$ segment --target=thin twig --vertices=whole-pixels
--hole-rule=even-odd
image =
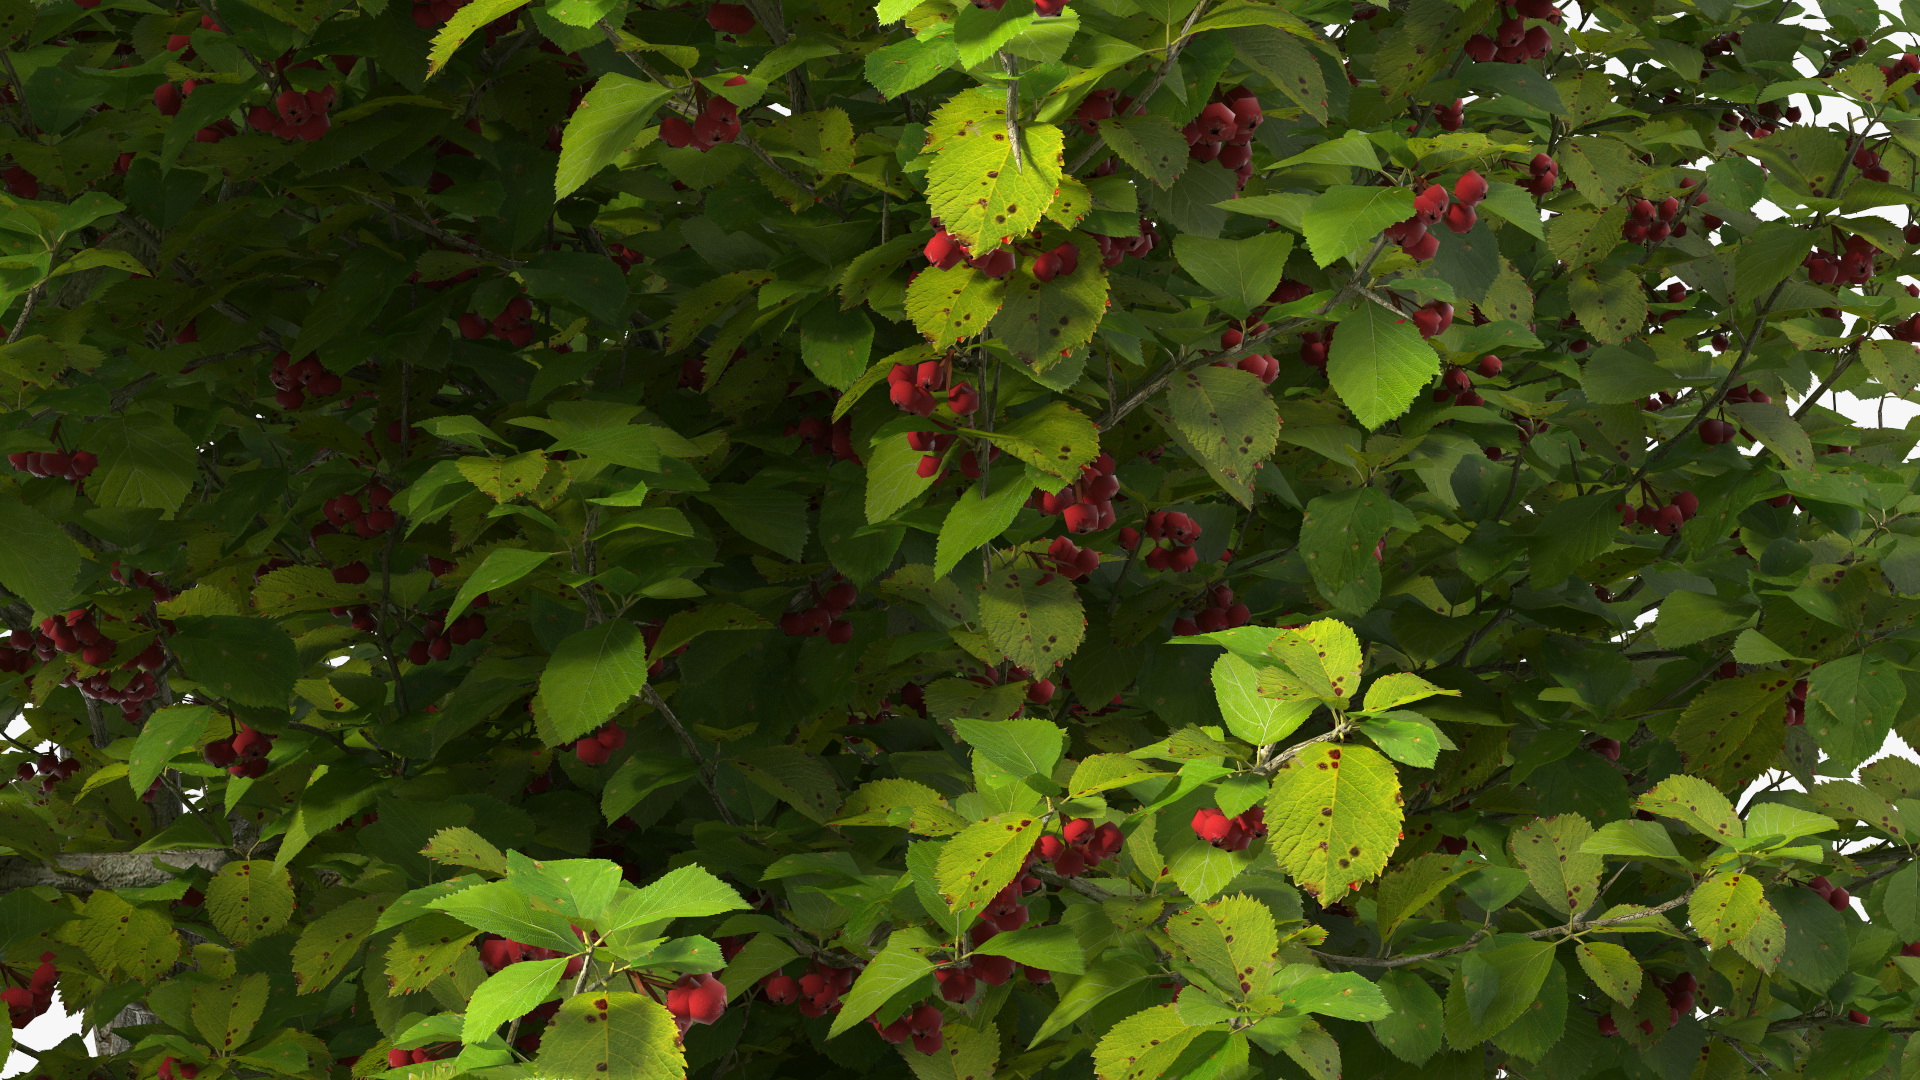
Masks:
[[[397,221],[454,248],[487,260],[504,269],[516,269],[526,264],[520,261],[501,256],[429,222],[421,221],[406,214],[398,208],[369,195],[361,194],[362,200]]]
[[[1694,892],[1690,887],[1684,894],[1657,906],[1628,914],[1530,931],[1523,936],[1533,939],[1561,936],[1566,937],[1593,930],[1629,923],[1664,913],[1688,901]],[[1476,948],[1481,933],[1477,931],[1474,940],[1462,945],[1414,955],[1385,958],[1352,957],[1313,951],[1315,957],[1325,962],[1349,966],[1384,968],[1396,968],[1471,951]]]
[[[715,773],[688,731],[655,688],[649,684],[643,691],[643,695],[648,703],[655,708],[674,730],[695,762],[703,785],[707,790],[723,820],[730,826],[738,827],[739,823],[722,799],[718,790]]]
[[[1150,100],[1164,82],[1181,53],[1190,41],[1192,29],[1210,5],[1204,0],[1189,15],[1181,29],[1179,37],[1168,48],[1168,52],[1144,90],[1134,98],[1138,113],[1143,114]],[[1068,168],[1068,174],[1078,174],[1105,143],[1096,140],[1084,150]]]

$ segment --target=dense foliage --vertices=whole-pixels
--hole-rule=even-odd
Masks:
[[[1279,0],[773,0],[666,7],[601,0],[2,0],[0,442],[0,695],[17,720],[0,801],[0,994],[17,1029],[62,999],[100,1038],[32,1048],[34,1077],[814,1078],[1523,1077],[1527,1080],[1914,1077],[1920,991],[1920,764],[1875,756],[1891,732],[1920,736],[1919,434],[1835,412],[1836,394],[1912,400],[1920,386],[1918,59],[1902,50],[1920,14],[1852,0],[1693,3]]]

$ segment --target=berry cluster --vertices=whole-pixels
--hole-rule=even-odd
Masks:
[[[942,1048],[944,1015],[937,1006],[923,1002],[902,1015],[890,1024],[880,1025],[876,1016],[869,1019],[884,1041],[896,1045],[911,1041],[916,1050],[924,1054],[932,1054]]]
[[[1231,818],[1217,808],[1205,807],[1196,810],[1191,822],[1194,833],[1212,846],[1225,851],[1236,852],[1246,849],[1254,839],[1264,838],[1267,834],[1263,809],[1256,805]]]
[[[1859,169],[1864,179],[1882,183],[1890,182],[1891,174],[1881,163],[1879,153],[1862,144],[1856,150],[1852,159],[1853,164]]]
[[[1454,308],[1449,302],[1433,300],[1410,313],[1410,318],[1423,338],[1432,338],[1444,333],[1452,324],[1454,317]]]
[[[1846,888],[1834,885],[1823,876],[1817,876],[1807,881],[1807,887],[1813,890],[1835,910],[1844,914],[1850,910],[1852,896]]]
[[[1060,516],[1069,532],[1082,535],[1111,527],[1117,518],[1111,501],[1121,489],[1114,472],[1118,466],[1110,454],[1102,453],[1091,463],[1082,467],[1081,478],[1054,494],[1037,491],[1028,504],[1045,516]]]
[[[1457,406],[1470,406],[1484,404],[1484,398],[1473,389],[1474,383],[1468,369],[1463,366],[1449,366],[1442,376],[1440,384],[1432,391],[1432,400],[1436,403],[1450,402]],[[1496,356],[1486,355],[1476,362],[1474,370],[1484,377],[1498,376],[1503,369],[1503,362]]]
[[[1084,133],[1091,135],[1100,134],[1097,125],[1099,121],[1126,114],[1133,105],[1133,97],[1122,96],[1117,89],[1108,88],[1095,91],[1086,97],[1076,109],[1074,119]]]
[[[191,1063],[181,1062],[171,1056],[163,1057],[157,1071],[158,1080],[194,1080],[199,1074],[199,1067]]]
[[[315,356],[309,355],[297,362],[293,361],[289,353],[281,351],[273,359],[268,379],[276,389],[274,399],[277,407],[289,412],[298,410],[306,404],[309,398],[325,398],[339,392],[342,386],[340,376],[324,368]]]
[[[1920,74],[1920,56],[1910,53],[1905,53],[1892,65],[1888,66],[1884,65],[1880,67],[1887,85],[1891,85],[1900,79],[1910,75]]]
[[[803,1016],[817,1018],[839,1010],[842,996],[850,989],[859,973],[857,969],[830,965],[816,958],[807,973],[796,979],[778,971],[764,978],[760,984],[762,995],[773,1004],[797,1004]]]
[[[349,527],[362,539],[370,539],[380,535],[397,524],[397,517],[390,505],[392,492],[379,482],[370,482],[363,490],[364,506],[360,497],[344,493],[327,500],[322,506],[323,523],[315,525],[310,531],[310,538],[333,534]],[[335,573],[336,580],[351,584],[362,584],[367,578],[361,575],[357,581],[344,579],[338,569]],[[359,574],[369,573],[364,566],[360,564]]]
[[[1731,441],[1739,430],[1733,423],[1714,417],[1701,420],[1698,429],[1698,436],[1703,443],[1710,446],[1723,444]]]
[[[1529,162],[1529,178],[1516,181],[1516,186],[1537,196],[1548,195],[1559,181],[1559,170],[1556,162],[1544,153],[1537,153]]]
[[[76,483],[91,474],[98,465],[98,458],[93,453],[86,451],[63,452],[50,451],[46,452],[20,452],[7,455],[7,461],[11,467],[37,478],[62,478]]]
[[[738,107],[725,98],[716,96],[709,98],[691,123],[679,116],[669,116],[661,120],[659,130],[662,141],[670,147],[683,148],[690,146],[703,153],[718,145],[735,141],[741,133],[742,127]]]
[[[1810,279],[1817,284],[1845,284],[1858,286],[1869,284],[1875,272],[1875,247],[1864,236],[1850,235],[1844,239],[1841,253],[1818,247],[1804,259],[1802,264],[1808,271]]]
[[[59,975],[54,952],[45,952],[40,955],[38,966],[30,976],[25,976],[9,965],[0,965],[0,977],[12,984],[0,990],[0,1002],[5,1002],[12,1027],[17,1030],[50,1010]]]
[[[1068,536],[1060,536],[1052,541],[1044,554],[1035,556],[1036,562],[1048,568],[1051,572],[1076,583],[1084,582],[1100,563],[1099,553],[1089,548],[1080,548]]]
[[[1237,87],[1220,95],[1203,109],[1198,117],[1188,123],[1182,132],[1189,147],[1189,159],[1199,162],[1216,162],[1223,168],[1235,173],[1238,187],[1243,189],[1252,172],[1250,144],[1255,131],[1264,120],[1264,110],[1253,93]]]
[[[1432,117],[1441,130],[1449,132],[1456,131],[1464,124],[1464,99],[1456,99],[1449,104],[1436,104],[1433,108]]]
[[[78,609],[42,620],[33,636],[31,657],[45,663],[58,654],[74,655],[85,667],[132,672],[132,676],[121,676],[121,685],[116,686],[113,670],[101,670],[85,675],[70,670],[60,685],[77,687],[87,697],[121,706],[122,716],[131,721],[143,715],[145,703],[159,692],[159,682],[153,673],[166,664],[165,651],[156,639],[135,655],[114,666],[118,642],[104,633],[95,622],[91,609]],[[10,667],[25,674],[26,668],[22,655],[24,643],[12,645]],[[145,624],[146,618],[141,617],[136,624]]]
[[[1149,569],[1182,572],[1190,571],[1198,564],[1198,557],[1193,545],[1201,533],[1201,527],[1188,515],[1175,511],[1154,511],[1147,516],[1144,534],[1147,539],[1166,543],[1150,550],[1144,560]],[[1128,528],[1120,533],[1121,544],[1131,550],[1137,545],[1141,536]]]
[[[840,616],[859,598],[856,587],[835,574],[834,583],[822,590],[817,583],[808,585],[809,607],[784,613],[779,620],[780,629],[790,636],[825,636],[832,644],[847,644],[853,637],[853,625]]]
[[[1799,679],[1791,686],[1788,700],[1785,707],[1784,727],[1804,726],[1806,701],[1809,690],[1809,682],[1805,679]],[[1825,879],[1815,879],[1821,881]]]
[[[1628,218],[1622,227],[1623,238],[1632,242],[1646,242],[1657,243],[1666,239],[1678,229],[1684,229],[1684,224],[1674,224],[1681,210],[1681,203],[1676,197],[1667,197],[1657,204],[1645,198],[1636,200],[1630,208]]]
[[[931,416],[940,402],[933,396],[944,391],[949,409],[957,416],[966,416],[978,409],[979,396],[968,383],[960,382],[947,389],[950,359],[924,361],[918,365],[896,364],[888,371],[889,399],[903,411],[923,417]],[[916,445],[915,449],[925,452],[926,448]]]
[[[710,1025],[718,1021],[726,1010],[728,991],[722,981],[710,973],[684,974],[668,988],[665,995],[665,1005],[683,1035],[694,1024]]]
[[[803,445],[816,454],[832,454],[836,460],[861,464],[861,459],[853,448],[851,436],[851,417],[843,416],[839,421],[830,421],[809,415],[789,425],[782,432],[787,437],[798,437]]]
[[[1102,255],[1103,267],[1113,268],[1128,256],[1144,259],[1159,243],[1160,237],[1153,225],[1143,217],[1140,221],[1140,232],[1134,237],[1119,237],[1097,234],[1093,234]]]
[[[485,617],[477,612],[467,612],[449,624],[445,620],[448,610],[442,609],[427,615],[422,627],[422,637],[410,643],[407,658],[415,667],[449,659],[454,648],[484,637],[488,629]],[[485,606],[480,603],[481,597],[476,597],[472,606]]]
[[[490,320],[486,320],[476,313],[467,312],[460,315],[457,321],[458,331],[465,339],[476,340],[490,335],[517,348],[530,344],[537,334],[531,320],[533,309],[530,301],[525,296],[517,296],[510,300],[502,310]]]
[[[1506,8],[1507,15],[1491,33],[1477,33],[1468,39],[1464,47],[1469,58],[1477,62],[1497,62],[1515,64],[1544,57],[1552,46],[1552,35],[1545,25],[1526,26],[1526,20],[1531,19],[1558,25],[1562,22],[1561,10],[1548,0],[1518,0]]]
[[[748,34],[757,27],[757,22],[750,9],[743,5],[723,3],[716,3],[709,6],[706,17],[709,24],[716,32],[737,36]]]
[[[213,741],[202,748],[202,756],[209,764],[226,769],[230,775],[257,778],[268,770],[267,758],[276,737],[258,731],[239,721],[237,733],[229,739]]]
[[[1617,503],[1615,508],[1621,515],[1621,524],[1624,529],[1637,525],[1650,527],[1661,536],[1675,536],[1683,524],[1697,514],[1699,505],[1698,497],[1691,491],[1677,492],[1665,505],[1655,505],[1655,500],[1650,498],[1637,509],[1626,502]],[[1650,489],[1646,489],[1646,494],[1651,495]]]
[[[1415,196],[1415,215],[1385,228],[1384,234],[1388,240],[1398,245],[1403,253],[1416,261],[1425,261],[1437,253],[1440,239],[1429,232],[1429,227],[1447,217],[1450,199],[1445,188],[1435,183]],[[1468,220],[1467,228],[1471,228],[1472,221]],[[1472,215],[1470,207],[1467,214]]]
[[[1338,324],[1331,324],[1323,330],[1302,332],[1299,358],[1307,366],[1324,371],[1328,363],[1330,342]]]
[[[289,89],[277,95],[272,106],[253,106],[248,110],[248,123],[255,130],[290,140],[315,141],[322,137],[330,127],[329,112],[336,99],[335,89],[330,85],[317,90],[302,92]]]
[[[1028,856],[1023,874],[1042,858],[1051,864],[1055,873],[1068,878],[1076,877],[1102,862],[1119,854],[1124,844],[1124,837],[1118,827],[1110,823],[1095,826],[1090,819],[1078,819],[1062,816],[1060,835],[1043,835]],[[1024,879],[1017,879],[1015,884],[1024,884]]]
[[[1237,602],[1230,586],[1223,583],[1211,586],[1204,593],[1205,606],[1193,615],[1174,618],[1171,631],[1177,636],[1185,636],[1241,627],[1250,623],[1250,610],[1245,603]]]
[[[623,747],[626,742],[626,735],[623,729],[612,723],[608,723],[576,741],[574,749],[579,762],[588,765],[600,765],[608,762],[613,752]]]
[[[16,770],[15,781],[24,783],[39,776],[41,792],[50,792],[59,782],[72,776],[80,770],[82,764],[74,757],[61,758],[55,752],[42,753],[34,762],[22,762]]]

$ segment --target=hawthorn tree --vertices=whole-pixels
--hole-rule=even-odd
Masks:
[[[1918,434],[1835,411],[1920,391],[1918,58],[1902,51],[1920,11],[1849,0],[1696,3],[1286,0],[772,0],[669,7],[598,0],[0,0],[2,96],[0,582],[9,785],[0,796],[0,992],[12,1031],[62,1001],[95,1035],[25,1049],[35,1078],[814,1078],[1156,1077],[1913,1078],[1920,999],[1920,764],[1876,755],[1893,731],[1920,737]]]

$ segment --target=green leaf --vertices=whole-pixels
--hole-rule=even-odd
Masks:
[[[1608,823],[1602,826],[1581,845],[1582,853],[1643,858],[1665,859],[1683,863],[1687,861],[1679,852],[1667,830],[1656,822],[1637,820],[1628,820]]]
[[[1523,940],[1470,953],[1462,966],[1463,976],[1452,985],[1445,1002],[1448,1041],[1457,1049],[1480,1051],[1480,1044],[1509,1027],[1540,999],[1540,990],[1553,966],[1554,942]]]
[[[618,328],[627,324],[628,281],[618,264],[606,257],[591,252],[549,251],[534,255],[517,273],[526,284],[529,297],[567,304],[589,315],[601,323]]]
[[[1277,27],[1256,24],[1236,27],[1230,36],[1239,57],[1246,65],[1264,76],[1319,123],[1326,124],[1329,114],[1327,86],[1321,66],[1297,36]],[[1254,9],[1263,13],[1271,12],[1284,16],[1284,9],[1262,7]]]
[[[670,871],[635,893],[621,899],[603,921],[602,930],[607,933],[677,918],[696,918],[744,908],[748,906],[734,889],[700,866],[686,865]]]
[[[1265,302],[1284,276],[1288,257],[1293,247],[1293,234],[1282,231],[1267,231],[1242,239],[1218,239],[1183,234],[1175,238],[1174,251],[1177,262],[1193,280],[1217,298],[1228,302],[1228,309],[1241,314]]]
[[[524,893],[502,880],[473,886],[429,901],[427,907],[445,913],[476,929],[570,955],[584,950],[585,945],[574,935],[570,921],[558,914],[531,908]],[[407,927],[419,925],[418,919]]]
[[[1754,613],[1751,608],[1725,600],[1711,594],[1678,590],[1661,603],[1654,629],[1655,640],[1664,648],[1676,649],[1740,629],[1752,621]]]
[[[960,560],[991,542],[1007,530],[1030,498],[1040,478],[1030,471],[1001,468],[990,472],[954,502],[939,530],[933,572],[938,577],[945,577]],[[997,485],[989,492],[989,485],[996,481]]]
[[[1835,196],[1834,183],[1846,161],[1848,138],[1835,131],[1809,125],[1783,125],[1765,138],[1749,140],[1732,148],[1741,155],[1756,158],[1769,167],[1769,176],[1799,195],[1826,198]]]
[[[1073,929],[1063,924],[1031,925],[1015,931],[998,933],[972,949],[973,954],[1005,956],[1029,967],[1052,972],[1079,975],[1087,970],[1084,950]]]
[[[1583,854],[1583,846],[1593,833],[1592,825],[1578,814],[1570,813],[1551,818],[1524,821],[1509,834],[1508,845],[1518,866],[1527,871],[1530,883],[1551,908],[1575,918],[1597,901],[1603,861],[1598,855]]]
[[[1290,1009],[1332,1016],[1345,1020],[1364,1022],[1378,1021],[1392,1015],[1392,1008],[1380,987],[1355,972],[1327,972],[1315,970],[1305,965],[1292,965],[1281,976],[1283,981],[1291,974],[1299,974],[1299,980],[1278,993],[1279,999]]]
[[[1373,66],[1383,94],[1396,109],[1442,71],[1450,61],[1457,59],[1468,37],[1489,19],[1492,5],[1482,0],[1457,5],[1449,0],[1414,0],[1382,35]]]
[[[974,824],[941,845],[936,872],[937,886],[949,911],[970,917],[984,909],[994,896],[1018,875],[1043,828],[1041,819],[1031,814],[1007,812]]]
[[[1377,984],[1390,1010],[1386,1016],[1373,1021],[1373,1032],[1383,1047],[1402,1060],[1415,1065],[1423,1064],[1440,1050],[1444,1033],[1444,1017],[1441,998],[1418,973],[1402,969],[1385,972]]]
[[[1276,859],[1302,889],[1327,904],[1380,874],[1397,844],[1403,819],[1396,768],[1383,755],[1367,747],[1321,743],[1309,746],[1280,767],[1266,805],[1271,847]]]
[[[215,929],[235,943],[246,944],[277,933],[290,920],[294,905],[292,882],[287,870],[271,861],[248,860],[228,863],[215,872],[205,890],[205,908]]]
[[[1379,714],[1361,721],[1357,728],[1394,760],[1421,768],[1432,768],[1439,752],[1457,748],[1432,721],[1415,713],[1400,711]]]
[[[1439,370],[1438,356],[1409,321],[1375,304],[1363,301],[1350,305],[1340,320],[1329,349],[1328,376],[1336,394],[1365,430],[1374,430],[1405,413]]]
[[[617,619],[570,634],[556,647],[540,675],[540,694],[548,704],[546,728],[539,734],[550,746],[570,743],[600,727],[646,687],[648,665],[647,650],[639,628],[624,619]]]
[[[874,434],[866,461],[864,510],[869,523],[876,524],[886,521],[933,486],[936,478],[919,476],[917,468],[924,454],[908,445],[906,433],[925,429],[932,426],[913,417],[903,417],[886,423]]]
[[[1070,481],[1079,479],[1080,470],[1100,455],[1099,430],[1090,420],[1069,405],[1057,400],[1001,424],[989,438],[1004,451],[1045,473]]]
[[[948,110],[959,107],[970,111],[953,135],[939,145],[925,176],[929,211],[941,220],[942,226],[976,254],[984,254],[1032,230],[1053,199],[1062,175],[1063,133],[1055,125],[1032,123],[1017,126],[1021,160],[1016,163],[1013,141],[1003,106],[968,94],[943,107],[935,123],[946,122]]]
[[[1694,694],[1680,718],[1674,737],[1685,766],[1707,779],[1730,787],[1750,781],[1771,766],[1784,740],[1784,713],[1791,682],[1775,672],[1754,672],[1712,682]]]
[[[1677,774],[1668,777],[1639,797],[1635,808],[1682,821],[1710,839],[1728,838],[1737,839],[1744,835],[1743,825],[1726,796],[1708,782],[1692,776]]]
[[[1337,611],[1356,616],[1366,613],[1380,598],[1381,574],[1375,546],[1405,512],[1383,488],[1362,487],[1320,496],[1308,503],[1299,536],[1299,550],[1318,588]]]
[[[1600,262],[1623,241],[1622,230],[1629,212],[1623,203],[1603,208],[1570,207],[1547,222],[1545,232],[1548,248],[1554,257],[1572,267],[1581,267]]]
[[[1383,940],[1390,940],[1401,923],[1424,907],[1449,885],[1475,869],[1473,862],[1464,856],[1449,856],[1435,851],[1419,856],[1385,874],[1376,889],[1376,926]]]
[[[864,64],[864,74],[870,84],[886,98],[895,98],[922,85],[955,65],[959,58],[950,23],[942,22],[928,28],[919,36],[884,46],[868,54]]]
[[[1578,569],[1612,548],[1619,532],[1619,513],[1613,506],[1619,500],[1616,492],[1602,491],[1564,500],[1551,506],[1541,518],[1528,546],[1533,580],[1543,586],[1558,585]]]
[[[1859,346],[1859,357],[1876,380],[1888,391],[1903,399],[1911,399],[1920,388],[1920,344],[1881,339],[1862,342]]]
[[[770,272],[758,270],[741,270],[718,276],[689,291],[680,301],[666,321],[668,353],[678,352],[693,342],[695,336],[741,299],[744,294],[774,281],[776,276]]]
[[[862,970],[849,991],[828,1032],[829,1039],[861,1023],[898,994],[922,981],[931,979],[935,964],[925,955],[939,944],[920,927],[906,927],[889,934],[885,945]]]
[[[1058,1002],[1029,1043],[1030,1048],[1038,1045],[1077,1020],[1093,1008],[1122,990],[1148,977],[1148,973],[1136,958],[1128,954],[1109,950],[1089,965],[1087,972],[1061,989]]]
[[[681,1080],[687,1070],[676,1023],[665,1007],[646,994],[603,991],[568,997],[543,1033],[533,1071],[552,1080]]]
[[[1157,1080],[1164,1076],[1183,1075],[1172,1071],[1172,1067],[1194,1040],[1212,1028],[1191,1025],[1179,1015],[1177,1004],[1155,1006],[1122,1020],[1106,1032],[1094,1049],[1093,1060],[1096,1076],[1101,1080]]]
[[[978,1020],[968,1025],[949,1025],[943,1029],[943,1048],[934,1054],[922,1054],[908,1044],[898,1048],[917,1080],[981,1080],[1002,1075],[997,1067],[1001,1038],[997,1025],[990,1020]]]
[[[1066,734],[1059,726],[1047,720],[1027,719],[1000,721],[955,719],[955,733],[978,753],[1015,776],[1051,776],[1065,748]]]
[[[809,533],[807,498],[803,493],[765,483],[715,484],[694,496],[718,512],[721,517],[744,537],[796,562],[802,558]]]
[[[1894,665],[1877,654],[1853,654],[1822,664],[1809,673],[1807,703],[1806,728],[1830,759],[1823,773],[1845,773],[1881,750],[1894,722],[1902,716],[1906,687]]]
[[[1278,952],[1278,938],[1272,912],[1259,901],[1242,894],[1192,906],[1171,916],[1166,924],[1167,935],[1179,946],[1187,961],[1209,978],[1218,989],[1240,1000],[1264,991]]]
[[[1216,659],[1211,672],[1212,685],[1223,717],[1229,730],[1236,736],[1254,745],[1266,745],[1280,741],[1297,729],[1320,705],[1316,699],[1281,701],[1261,696],[1259,692],[1259,671],[1254,665],[1229,652]]]
[[[507,854],[507,883],[529,898],[537,909],[555,911],[575,922],[596,922],[601,919],[622,883],[621,867],[606,859],[567,859],[534,861],[516,851]]]
[[[556,553],[510,547],[499,547],[491,550],[480,565],[461,586],[453,602],[442,617],[443,622],[450,623],[461,616],[479,594],[506,587],[539,567]]]
[[[309,923],[301,932],[292,949],[292,972],[297,994],[318,992],[329,987],[352,962],[371,933],[381,913],[394,897],[389,894],[362,897],[348,901]]]
[[[1413,191],[1399,187],[1337,185],[1330,188],[1315,198],[1302,219],[1302,230],[1316,265],[1324,267],[1352,253],[1387,227],[1414,216]]]
[[[1753,874],[1737,873],[1720,873],[1697,887],[1688,903],[1689,923],[1711,949],[1731,948],[1763,971],[1771,972],[1784,954],[1785,928],[1779,914],[1765,898],[1761,881]]]
[[[284,707],[291,697],[300,669],[295,645],[284,629],[269,620],[235,616],[183,616],[175,621],[175,631],[168,641],[170,650],[178,658],[188,675],[214,695],[245,705]]]
[[[135,740],[128,762],[128,782],[136,795],[144,794],[174,758],[190,746],[194,746],[206,730],[213,711],[208,705],[176,706],[158,709],[147,718]]]
[[[1460,697],[1460,691],[1443,689],[1410,672],[1392,672],[1379,677],[1370,686],[1365,696],[1364,709],[1370,712],[1379,712],[1392,709],[1434,696]]]
[[[655,109],[671,95],[667,88],[613,72],[601,75],[569,118],[562,134],[562,144],[555,179],[555,199],[566,199],[602,169],[616,160],[632,145],[651,122]]]
[[[1636,998],[1642,982],[1642,970],[1632,954],[1623,947],[1613,943],[1585,941],[1576,945],[1574,951],[1577,959],[1584,971],[1603,992],[1623,1006],[1631,1006]]]
[[[1742,238],[1734,254],[1734,292],[1739,303],[1757,305],[1770,291],[1798,269],[1813,246],[1815,234],[1803,225],[1784,221],[1767,221]]]
[[[1170,118],[1152,113],[1109,118],[1097,122],[1098,133],[1122,161],[1162,189],[1169,188],[1190,163],[1188,144],[1179,129]]]
[[[1739,426],[1750,432],[1790,470],[1809,471],[1813,468],[1813,453],[1810,439],[1806,431],[1782,403],[1741,402],[1724,406]]]
[[[468,1044],[480,1042],[493,1035],[500,1025],[531,1011],[545,1001],[559,983],[569,959],[561,957],[545,960],[525,960],[507,965],[490,976],[474,990],[466,1008],[461,1039]]]
[[[459,9],[435,34],[427,59],[427,72],[429,76],[438,73],[444,67],[461,44],[482,27],[525,6],[527,0],[477,0]]]
[[[1332,706],[1344,710],[1354,701],[1361,673],[1362,655],[1357,636],[1351,628],[1335,619],[1322,619],[1303,627],[1281,630],[1267,647],[1267,656],[1281,665],[1310,692]],[[1267,693],[1263,674],[1263,693]]]
[[[1602,344],[1619,344],[1639,332],[1648,320],[1648,305],[1643,285],[1638,275],[1629,267],[1608,265],[1583,267],[1572,275],[1567,287],[1568,298],[1583,329]]]
[[[1005,297],[1008,282],[990,278],[965,262],[949,268],[929,267],[920,270],[907,287],[905,307],[916,328],[934,345],[948,346],[980,334],[1001,308]]]
[[[1080,253],[1076,272],[1043,283],[1032,274],[1032,259],[1025,259],[1004,282],[1004,303],[991,322],[990,332],[1013,356],[1042,372],[1065,360],[1090,342],[1109,307],[1109,278],[1096,246],[1081,235],[1071,240]]]
[[[238,1048],[247,1042],[268,1001],[270,984],[266,973],[257,973],[201,984],[193,989],[191,1015],[194,1027],[211,1047]]]
[[[1127,786],[1140,781],[1165,774],[1130,756],[1119,754],[1095,754],[1085,758],[1076,766],[1068,783],[1068,793],[1071,798],[1077,799],[1116,787]]]
[[[802,360],[818,379],[837,390],[848,390],[868,367],[874,335],[873,324],[864,311],[857,308],[843,311],[831,303],[820,303],[810,310],[800,323]]]
[[[1079,591],[1068,581],[1037,566],[1015,563],[994,569],[979,597],[980,626],[990,640],[1014,663],[1042,676],[1076,652],[1085,637],[1085,618]]]
[[[1210,365],[1177,374],[1168,383],[1165,408],[1154,407],[1155,417],[1189,455],[1198,461],[1219,486],[1244,506],[1252,506],[1256,474],[1273,452],[1279,439],[1280,421],[1276,405],[1259,378],[1236,367],[1215,367]]]
[[[1773,802],[1759,802],[1749,806],[1744,830],[1750,839],[1774,836],[1788,841],[1837,829],[1840,825],[1831,818],[1795,807]]]
[[[740,750],[730,760],[731,765],[750,781],[793,807],[805,816],[821,824],[830,820],[842,801],[836,774],[821,758],[792,745],[775,745]]]

